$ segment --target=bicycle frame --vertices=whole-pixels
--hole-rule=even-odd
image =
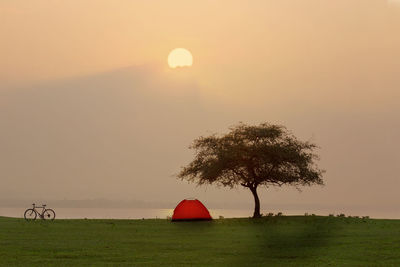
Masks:
[[[35,212],[38,216],[39,215],[40,218],[43,218],[44,215],[43,215],[46,209],[45,210],[46,205],[42,206],[37,206],[33,205],[33,208],[32,208]],[[37,209],[37,208],[40,209],[40,208],[42,209],[41,214]]]

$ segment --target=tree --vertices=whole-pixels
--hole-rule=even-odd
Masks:
[[[292,185],[297,187],[302,186],[310,186],[314,184],[323,185],[322,175],[324,171],[319,169],[316,164],[318,157],[313,151],[318,147],[312,142],[299,140],[283,126],[265,123],[255,126],[251,126],[242,123],[230,128],[230,132],[224,135],[213,135],[196,139],[189,148],[195,150],[195,159],[183,168],[178,175],[178,178],[202,185],[207,184],[214,184],[232,188],[238,186],[242,186],[250,190],[254,198],[255,205],[253,218],[261,217],[260,210],[260,202],[257,191],[259,186],[269,187],[274,186]]]

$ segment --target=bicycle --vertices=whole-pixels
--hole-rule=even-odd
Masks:
[[[46,220],[44,219],[54,220],[56,215],[54,211],[51,209],[46,209],[46,205],[44,204],[41,206],[35,206],[35,203],[32,204],[33,208],[25,210],[24,216],[25,220],[29,221],[34,220],[39,216],[41,219]],[[42,208],[42,211],[40,212],[36,209],[38,208]]]

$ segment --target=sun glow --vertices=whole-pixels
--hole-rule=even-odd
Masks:
[[[188,67],[192,66],[193,62],[193,58],[191,52],[184,48],[175,48],[169,53],[168,58],[168,63],[169,67],[173,68],[182,67]]]

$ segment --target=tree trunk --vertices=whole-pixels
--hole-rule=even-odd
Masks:
[[[260,210],[260,202],[257,192],[257,187],[250,187],[250,189],[253,195],[255,203],[254,213],[253,214],[253,218],[259,218],[261,217]]]

